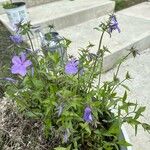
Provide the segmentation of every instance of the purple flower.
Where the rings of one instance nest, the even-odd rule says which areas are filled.
[[[10,38],[14,43],[19,44],[24,41],[23,40],[23,39],[21,35],[17,34],[10,36]]]
[[[115,15],[111,15],[109,19],[110,19],[109,30],[108,32],[111,34],[113,30],[118,30],[119,33],[122,31],[120,30],[118,22]]]
[[[12,74],[20,74],[21,76],[25,76],[27,72],[27,67],[28,67],[33,63],[29,60],[26,60],[26,56],[25,53],[22,53],[21,56],[14,56],[12,59],[13,67],[12,65],[11,70]]]
[[[74,59],[71,60],[66,64],[65,69],[65,73],[69,75],[73,75],[77,73],[78,71],[78,67],[79,61],[78,61]]]
[[[83,117],[86,122],[90,123],[93,119],[92,120],[91,108],[90,107],[86,107],[84,111],[84,116]]]
[[[0,78],[0,80],[4,80],[14,83],[18,82],[16,80],[8,77],[4,78]]]

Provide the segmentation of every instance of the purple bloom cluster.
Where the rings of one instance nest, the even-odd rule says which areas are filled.
[[[73,75],[77,73],[78,71],[78,67],[79,61],[74,59],[71,60],[66,64],[65,69],[65,73],[69,75]]]
[[[21,35],[17,34],[10,36],[10,38],[15,44],[19,44],[23,42],[23,39]]]
[[[90,107],[86,107],[84,111],[84,114],[83,119],[87,122],[89,123],[92,122],[93,118],[92,120],[91,108]]]
[[[29,60],[26,60],[26,56],[25,53],[22,53],[21,56],[14,56],[12,59],[13,66],[11,68],[11,72],[14,74],[18,74],[22,76],[25,76],[27,72],[27,67],[28,67],[33,63]]]
[[[109,19],[110,19],[109,30],[108,32],[111,34],[113,30],[118,30],[119,33],[122,31],[120,30],[118,22],[115,15],[111,15]]]

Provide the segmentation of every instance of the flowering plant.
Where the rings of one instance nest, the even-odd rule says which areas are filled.
[[[81,49],[78,58],[69,55],[62,63],[62,56],[57,52],[53,52],[43,49],[36,51],[30,38],[31,28],[31,24],[18,25],[20,34],[27,35],[31,43],[31,49],[27,48],[22,48],[22,52],[16,53],[12,58],[12,65],[10,70],[12,74],[11,78],[3,78],[8,81],[7,85],[6,96],[12,99],[17,105],[19,109],[25,116],[30,118],[36,122],[41,122],[45,134],[45,138],[48,143],[51,142],[49,149],[62,150],[118,150],[122,146],[126,147],[131,145],[127,141],[119,138],[121,133],[121,127],[125,122],[135,127],[135,131],[137,132],[137,128],[140,124],[145,130],[150,131],[150,124],[140,122],[139,118],[145,110],[145,107],[138,107],[137,103],[130,102],[127,98],[128,87],[124,85],[124,81],[132,79],[131,78],[128,72],[122,82],[118,77],[119,70],[122,63],[130,54],[136,55],[136,51],[132,48],[128,54],[122,58],[118,65],[117,70],[113,77],[112,81],[106,81],[102,83],[103,63],[105,53],[109,52],[108,48],[102,45],[103,37],[105,33],[111,35],[114,30],[121,31],[115,15],[111,15],[108,21],[102,23],[96,28],[101,34],[98,49],[96,54],[90,53],[90,49],[95,46],[90,43],[85,49]],[[21,50],[20,44],[22,41],[22,37],[17,34],[10,37],[12,40]],[[120,96],[116,91],[119,86],[123,86],[125,90],[124,94]],[[65,39],[64,43],[61,43],[63,47],[68,48],[70,41]]]

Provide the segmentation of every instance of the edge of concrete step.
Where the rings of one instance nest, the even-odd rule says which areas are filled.
[[[146,2],[141,3],[125,9],[117,12],[119,13],[117,14],[121,14],[134,17],[141,18],[146,20],[150,20],[150,1],[146,1]],[[147,12],[149,13],[146,13]]]
[[[104,59],[104,70],[102,71],[106,72],[112,69],[117,66],[118,61],[129,53],[129,51],[132,47],[136,49],[134,50],[137,50],[137,52],[143,51],[144,50],[150,48],[150,32],[147,33],[141,36],[137,39],[135,40],[131,43],[126,44],[126,45],[121,48],[110,54],[105,56]],[[128,58],[133,57],[132,53]]]
[[[79,24],[95,18],[97,18],[104,15],[111,13],[113,13],[115,6],[115,2],[113,1],[106,1],[99,4],[96,5],[98,6],[94,6],[84,9],[86,8],[80,9],[82,10],[75,11],[69,14],[57,17],[49,20],[47,19],[43,22],[33,22],[33,25],[39,25],[43,28],[46,28],[48,25],[53,24],[57,30],[58,30]]]
[[[105,56],[104,61],[104,71],[107,71],[111,69],[115,66],[119,59],[126,55],[126,54],[130,52],[128,51],[131,47],[135,47],[135,48],[140,51],[142,50],[146,50],[144,49],[150,48],[150,31],[146,31],[148,32],[145,32],[131,41],[128,41],[128,43],[122,45],[118,48],[116,48],[114,52]],[[149,20],[147,20],[144,18],[139,17],[135,15],[136,16],[130,16],[130,14],[129,17],[131,17],[145,21],[149,23]],[[124,14],[121,14],[121,11],[117,13],[120,15],[128,16],[128,15]],[[7,28],[8,27],[6,23]],[[11,30],[10,28],[9,30]]]
[[[34,7],[28,9],[29,15],[30,21],[31,19],[31,24],[36,25],[40,25],[42,29],[43,28],[47,28],[47,26],[53,24],[57,30],[60,29],[66,28],[70,26],[73,26],[80,23],[85,22],[92,19],[97,18],[101,16],[105,15],[114,11],[115,3],[116,2],[112,1],[106,0],[108,1],[100,1],[99,4],[86,7],[80,8],[77,10],[73,10],[69,12],[65,12],[64,14],[60,14],[57,12],[58,14],[56,15],[53,11],[53,15],[48,18],[47,18],[48,16],[46,14],[45,18],[42,16],[36,14],[39,9],[42,10],[43,10],[46,5],[50,5],[50,3],[48,4],[43,5]],[[0,15],[0,19],[3,23],[9,30],[9,31],[14,32],[14,31],[9,22],[6,14],[2,14],[4,15]],[[61,4],[68,2],[66,1],[59,1],[52,4],[56,7],[60,5]],[[58,3],[59,5],[57,5]],[[52,7],[51,5],[50,7]]]

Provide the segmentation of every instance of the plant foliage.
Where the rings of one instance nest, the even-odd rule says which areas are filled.
[[[135,133],[137,133],[138,126],[142,126],[146,131],[150,132],[150,127],[148,124],[140,122],[139,118],[140,118],[145,110],[145,107],[139,107],[137,103],[130,102],[128,99],[128,92],[129,88],[123,83],[131,78],[128,72],[127,72],[123,80],[119,79],[118,74],[122,62],[130,55],[136,52],[133,49],[119,61],[116,73],[114,75],[111,81],[102,82],[101,78],[103,71],[104,58],[105,54],[110,52],[106,46],[102,45],[102,42],[104,34],[110,34],[111,36],[112,31],[118,29],[118,23],[115,16],[110,16],[110,19],[106,22],[102,23],[96,28],[100,34],[100,41],[97,53],[94,54],[89,51],[94,45],[90,43],[86,48],[79,51],[79,57],[77,58],[68,56],[67,59],[62,62],[61,55],[56,52],[46,51],[42,49],[36,51],[31,40],[30,36],[32,33],[30,23],[18,25],[18,32],[23,35],[27,35],[31,43],[31,47],[32,51],[25,51],[27,48],[21,48],[17,42],[18,49],[12,60],[13,65],[11,68],[11,78],[7,78],[7,85],[6,96],[13,100],[17,104],[18,108],[25,116],[35,120],[41,121],[43,125],[45,135],[47,139],[52,141],[58,139],[51,149],[60,150],[118,150],[122,146],[126,147],[131,145],[119,137],[121,133],[121,127],[125,122],[136,128],[135,129]],[[66,48],[70,45],[70,41],[64,38],[64,42],[60,44]],[[124,95],[117,94],[117,90],[120,86],[124,87]],[[24,53],[26,57],[20,55],[20,50]]]

